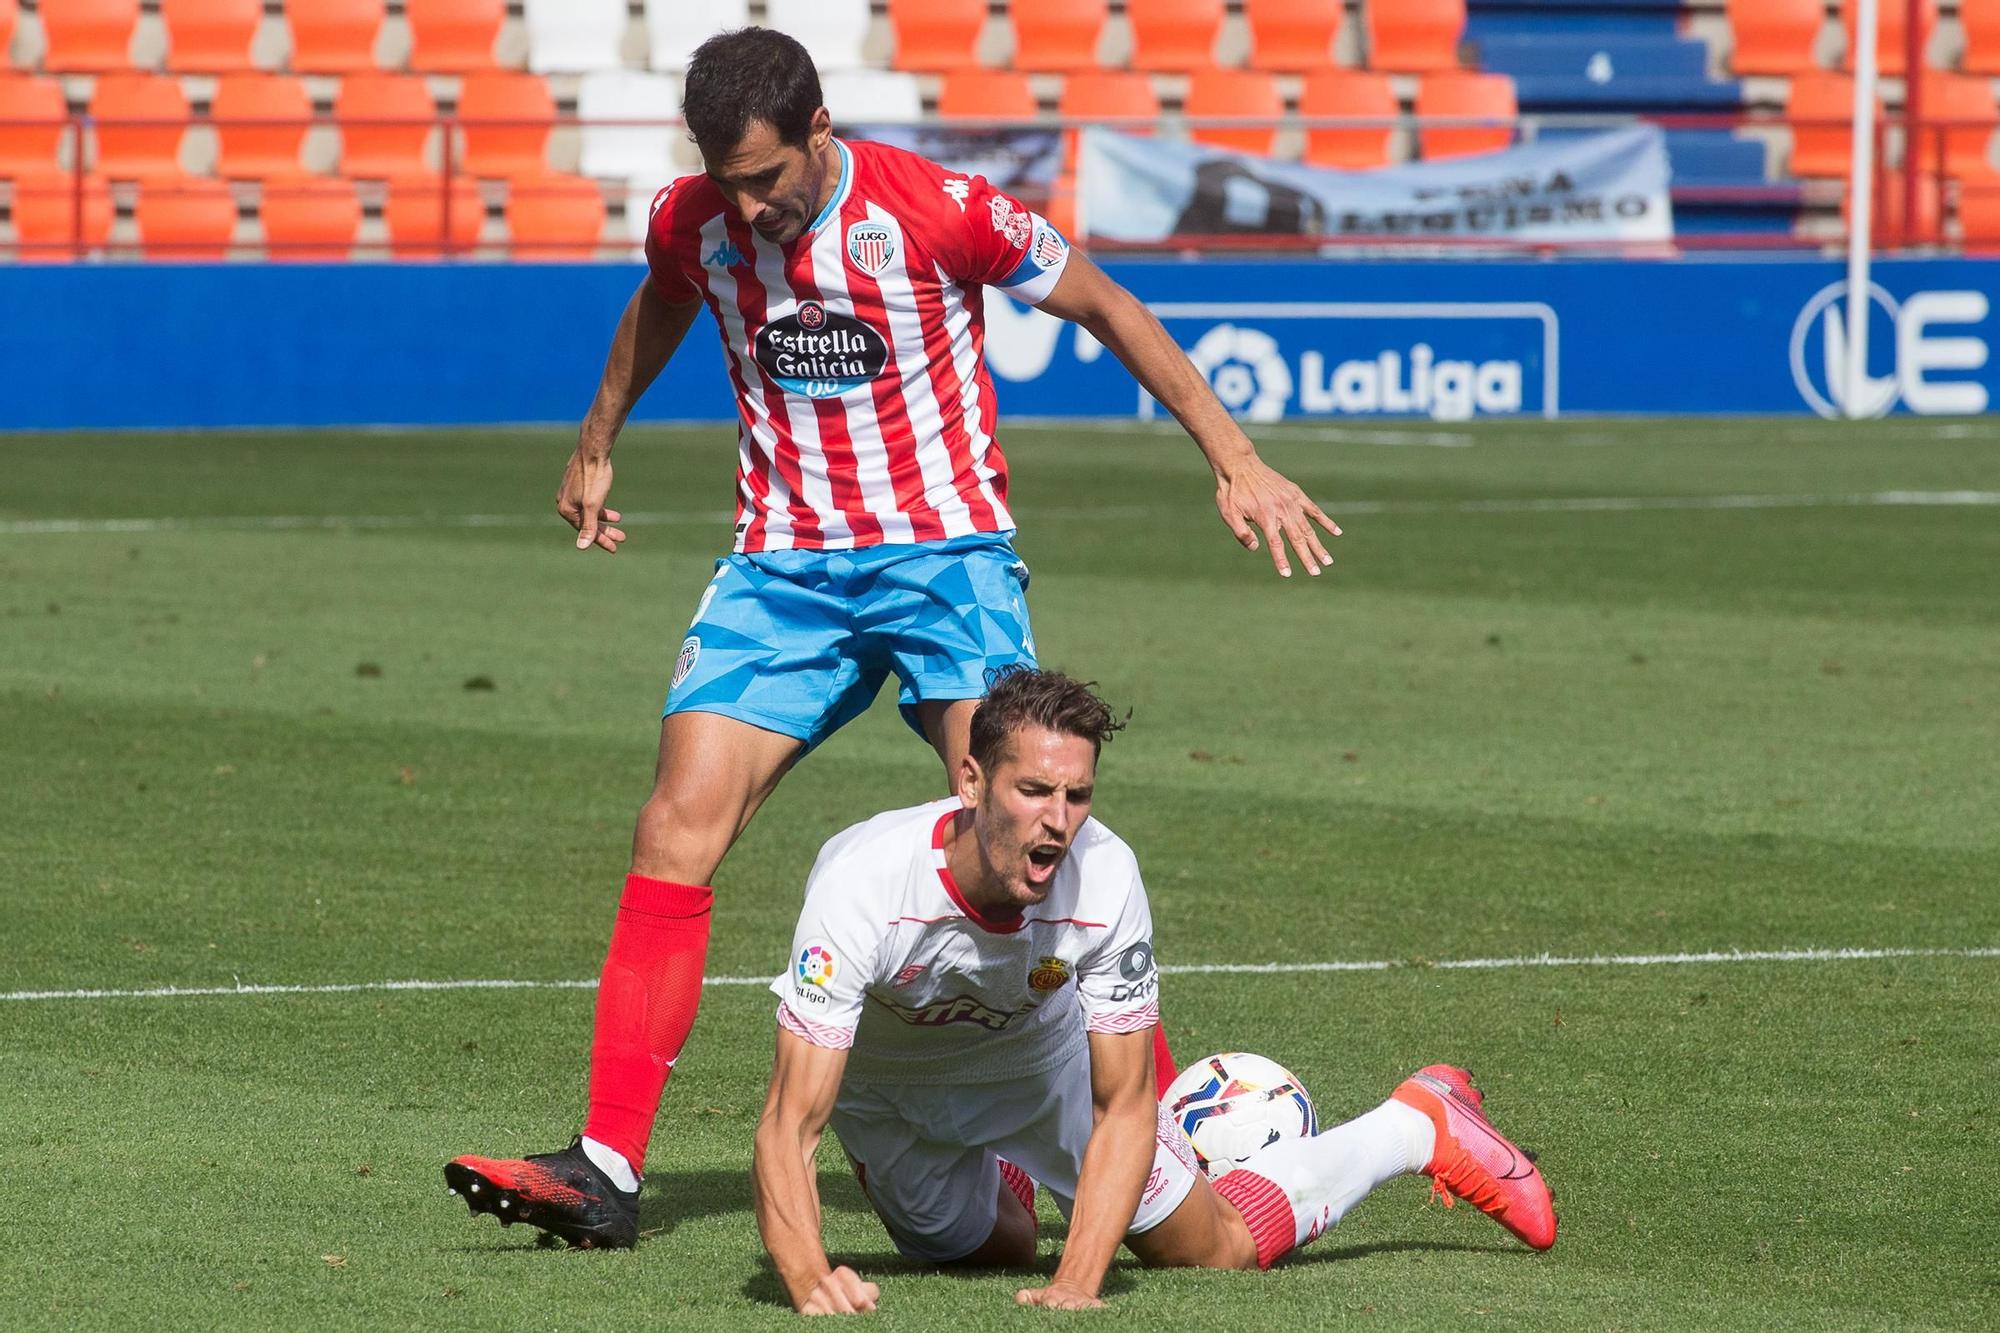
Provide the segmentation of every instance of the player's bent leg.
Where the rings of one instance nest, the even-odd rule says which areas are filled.
[[[1198,1178],[1183,1201],[1166,1219],[1144,1231],[1128,1234],[1124,1244],[1142,1263],[1150,1267],[1195,1267],[1225,1269],[1249,1269],[1258,1267],[1258,1249],[1251,1232],[1236,1208],[1215,1192],[1209,1181]]]
[[[1032,1209],[1033,1185],[1017,1167],[1012,1170],[1026,1185],[1025,1189],[1006,1174],[1010,1164],[1002,1162],[1003,1179],[997,1193],[996,1214],[992,1232],[980,1247],[962,1258],[945,1262],[951,1266],[973,1268],[1022,1268],[1031,1265],[1036,1257],[1038,1224]]]
[[[731,845],[803,750],[802,741],[716,712],[676,712],[663,719],[653,791],[641,810],[635,827],[632,873],[685,884],[707,884]]]

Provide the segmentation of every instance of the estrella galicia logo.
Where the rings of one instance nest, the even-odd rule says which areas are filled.
[[[804,301],[790,314],[767,323],[756,333],[755,360],[783,389],[814,398],[835,397],[880,375],[889,362],[889,346],[882,333],[854,317],[834,311],[817,301]]]

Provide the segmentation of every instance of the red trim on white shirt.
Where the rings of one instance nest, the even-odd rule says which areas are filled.
[[[1024,913],[1016,913],[1011,919],[990,917],[982,913],[967,900],[960,889],[947,863],[945,849],[947,830],[959,814],[960,810],[947,810],[940,818],[934,829],[933,846],[936,856],[936,871],[940,881],[952,901],[973,923],[989,933],[1004,934],[1016,933],[1028,923]]]

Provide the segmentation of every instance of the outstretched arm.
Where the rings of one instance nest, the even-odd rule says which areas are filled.
[[[1151,1028],[1134,1033],[1091,1033],[1088,1037],[1095,1122],[1079,1174],[1075,1207],[1062,1257],[1048,1286],[1017,1291],[1016,1303],[1066,1309],[1093,1308],[1104,1304],[1098,1297],[1105,1273],[1133,1219],[1156,1152],[1158,1114],[1152,1058]]]
[[[767,1100],[755,1135],[753,1173],[757,1222],[765,1247],[797,1311],[804,1314],[873,1312],[880,1289],[846,1267],[832,1268],[824,1252],[815,1165],[816,1149],[830,1117],[846,1062],[846,1050],[816,1046],[781,1028]]]
[[[1311,575],[1332,562],[1313,523],[1337,537],[1341,529],[1295,484],[1265,464],[1199,372],[1151,311],[1080,252],[1072,252],[1060,279],[1038,308],[1081,326],[1114,353],[1146,391],[1166,407],[1201,449],[1217,478],[1216,504],[1223,520],[1246,550],[1257,551],[1259,528],[1279,575],[1289,577],[1292,569],[1286,550],[1287,540]]]
[[[614,554],[626,534],[614,525],[621,515],[605,508],[612,479],[610,452],[632,409],[668,362],[701,307],[700,300],[671,304],[647,277],[642,280],[618,323],[597,393],[581,425],[577,446],[566,468],[557,496],[557,512],[578,531],[577,548],[585,551],[594,545]]]

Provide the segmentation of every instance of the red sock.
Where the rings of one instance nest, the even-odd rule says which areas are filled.
[[[631,874],[626,880],[599,985],[591,1056],[590,1101],[584,1134],[621,1152],[636,1173],[640,1170],[664,1086],[688,1035],[698,1009],[710,927],[711,889]]]
[[[1154,1027],[1154,1056],[1156,1072],[1157,1095],[1163,1098],[1178,1072],[1165,1035],[1163,1023]]]

